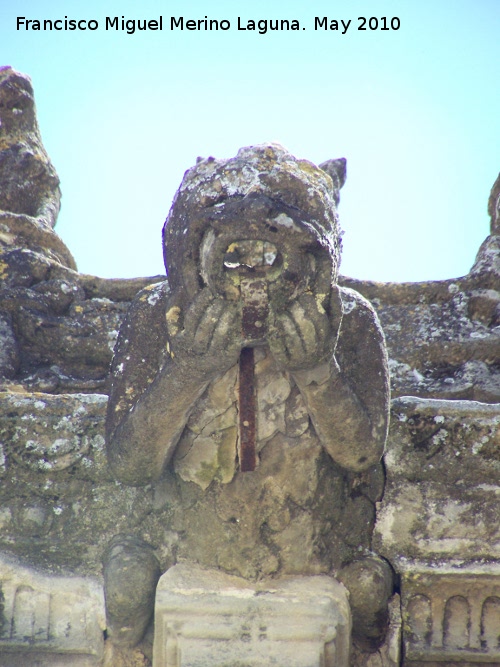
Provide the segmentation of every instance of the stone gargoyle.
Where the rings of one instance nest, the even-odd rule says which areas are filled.
[[[128,485],[156,484],[166,494],[170,520],[165,529],[172,562],[190,562],[253,580],[291,575],[332,575],[349,589],[355,640],[368,651],[379,644],[385,631],[387,602],[393,587],[391,568],[371,551],[371,534],[384,480],[381,462],[388,429],[389,385],[384,337],[372,306],[358,292],[337,285],[341,238],[336,209],[345,174],[345,160],[330,160],[319,167],[294,157],[277,143],[241,149],[232,160],[202,159],[185,174],[162,232],[168,280],[139,292],[120,331],[112,369],[112,384],[107,421],[107,449],[110,465],[117,479]],[[138,579],[139,545],[132,545],[134,567],[113,566],[113,557],[105,568],[111,638],[130,645],[139,640],[151,615],[154,591],[146,590],[127,604],[123,591],[153,588],[158,575]],[[120,564],[127,557],[127,540],[111,549]]]

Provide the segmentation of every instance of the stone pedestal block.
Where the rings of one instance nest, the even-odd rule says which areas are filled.
[[[160,580],[157,590],[155,610],[155,632],[153,667],[258,667],[262,665],[281,667],[347,667],[349,660],[351,622],[347,591],[338,581],[326,576],[293,577],[251,583],[241,578],[189,564],[179,564],[170,569]]]

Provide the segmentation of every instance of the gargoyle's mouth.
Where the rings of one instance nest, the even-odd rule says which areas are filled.
[[[242,240],[233,242],[228,246],[224,256],[224,266],[226,270],[250,273],[264,274],[273,268],[277,267],[281,261],[277,247],[271,242],[259,240]]]

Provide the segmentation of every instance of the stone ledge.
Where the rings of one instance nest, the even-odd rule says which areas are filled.
[[[500,405],[483,404],[472,401],[451,401],[405,397],[393,401],[391,429],[385,456],[386,486],[383,501],[379,503],[373,545],[375,550],[395,564],[402,558],[431,562],[451,561],[459,556],[462,560],[496,559],[500,558],[500,529],[498,522],[500,501]]]
[[[444,663],[449,666],[455,662],[462,664],[500,664],[500,648],[498,635],[500,627],[500,564],[477,564],[462,566],[443,565],[432,567],[422,563],[407,562],[400,564],[404,646],[405,650],[405,665]]]
[[[103,655],[104,641],[103,634],[105,627],[104,596],[102,586],[97,579],[87,577],[50,575],[21,565],[15,561],[0,555],[0,588],[3,600],[3,624],[0,630],[0,666],[7,666],[32,664],[49,665],[69,665],[76,667],[98,664]]]

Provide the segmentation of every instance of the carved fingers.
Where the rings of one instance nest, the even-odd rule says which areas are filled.
[[[200,371],[213,372],[217,370],[225,370],[237,362],[242,345],[241,330],[241,308],[238,303],[227,301],[220,297],[215,296],[207,288],[200,291],[194,300],[185,310],[179,304],[172,304],[167,310],[167,326],[169,333],[169,352],[173,360],[182,363],[196,364]]]
[[[291,371],[312,368],[324,362],[332,356],[336,337],[332,335],[330,319],[318,297],[312,294],[303,294],[289,307],[287,311],[274,317],[269,334],[269,343],[271,351],[276,361],[281,368]]]

